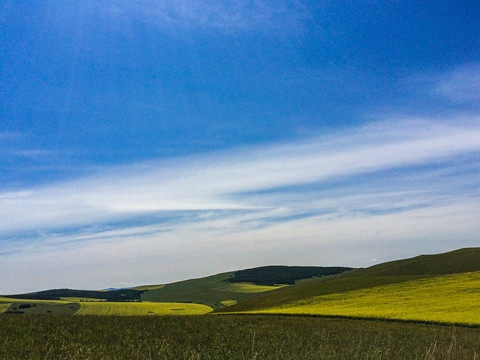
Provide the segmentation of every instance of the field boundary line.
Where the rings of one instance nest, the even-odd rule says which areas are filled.
[[[227,315],[250,316],[271,316],[294,317],[307,317],[336,319],[357,320],[363,320],[385,322],[413,324],[433,325],[444,326],[451,326],[467,328],[480,328],[480,324],[474,324],[450,322],[432,321],[423,320],[405,319],[396,319],[377,317],[363,317],[357,316],[335,315],[309,314],[304,314],[300,313],[296,314],[278,313],[244,313],[226,312],[224,313],[219,312],[215,313],[209,313],[205,315]]]

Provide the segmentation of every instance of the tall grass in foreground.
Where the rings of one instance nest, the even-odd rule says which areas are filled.
[[[409,359],[443,359],[447,360],[480,359],[480,329],[356,320],[266,316],[223,316],[141,317],[89,316],[52,316],[10,315],[2,314],[0,318],[0,359],[204,359],[350,359]]]

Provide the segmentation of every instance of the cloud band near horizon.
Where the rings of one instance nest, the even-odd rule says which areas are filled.
[[[444,248],[456,242],[448,236],[459,233],[464,243],[473,243],[478,229],[475,218],[480,205],[479,177],[480,119],[463,117],[447,121],[412,119],[379,122],[351,129],[288,142],[228,150],[110,168],[86,177],[40,187],[25,188],[0,194],[0,229],[2,267],[24,265],[26,269],[42,266],[58,271],[66,262],[93,265],[107,259],[114,268],[122,261],[131,265],[144,262],[150,270],[135,275],[146,282],[154,280],[153,255],[168,256],[166,279],[172,279],[173,259],[181,255],[185,261],[196,252],[206,257],[223,256],[225,260],[215,262],[214,269],[225,270],[225,261],[236,254],[247,256],[249,264],[259,265],[255,252],[271,253],[274,264],[286,257],[281,252],[295,247],[295,239],[310,249],[349,246],[358,252],[346,256],[356,264],[342,262],[340,257],[329,257],[338,264],[359,265],[361,257],[372,258],[357,248],[366,241],[375,243],[387,235],[405,242],[416,240]],[[300,258],[316,263],[297,248],[298,256],[292,256],[288,261]],[[45,257],[61,259],[50,265]],[[196,264],[199,272],[212,272]],[[16,289],[12,283],[1,288]],[[175,279],[184,272],[176,270]],[[83,275],[79,285],[90,275]]]

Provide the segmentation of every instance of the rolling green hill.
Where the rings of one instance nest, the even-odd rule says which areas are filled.
[[[433,275],[441,275],[454,274],[477,271],[480,271],[480,248],[465,248],[445,253],[430,255],[422,255],[407,259],[399,260],[378,264],[365,269],[360,269],[350,274],[353,276],[400,276]]]
[[[256,296],[261,293],[273,290],[279,288],[279,286],[264,286],[245,283],[230,283],[227,280],[234,276],[234,272],[229,272],[198,279],[194,279],[182,281],[166,285],[162,287],[145,291],[142,295],[142,301],[165,302],[187,302],[207,305],[213,308],[220,308]]]
[[[208,277],[177,282],[156,288],[142,287],[148,289],[141,296],[142,300],[160,302],[189,302],[207,305],[215,309],[223,308],[237,303],[283,287],[288,284],[292,284],[296,281],[331,274],[336,274],[352,269],[341,267],[314,267],[292,266],[267,266],[218,274]]]
[[[337,275],[303,281],[298,284],[289,287],[276,290],[270,293],[259,296],[253,299],[249,299],[218,311],[225,312],[231,312],[254,311],[267,308],[280,306],[284,304],[322,295],[334,294],[349,291],[369,288],[442,275],[463,273],[467,272],[480,271],[480,248],[468,248],[435,255],[423,255],[408,259],[393,261],[380,264],[368,268],[354,270]]]

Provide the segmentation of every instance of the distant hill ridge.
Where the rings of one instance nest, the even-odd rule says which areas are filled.
[[[140,301],[143,291],[128,289],[111,290],[107,291],[84,290],[62,289],[51,289],[32,293],[13,295],[8,295],[9,298],[36,300],[61,300],[61,298],[85,298],[100,299],[113,302],[136,301]]]
[[[464,248],[445,253],[430,255],[422,255],[411,258],[387,262],[372,266],[368,268],[358,270],[351,274],[353,276],[394,276],[417,275],[441,275],[462,273],[476,271],[480,271],[480,248]]]

